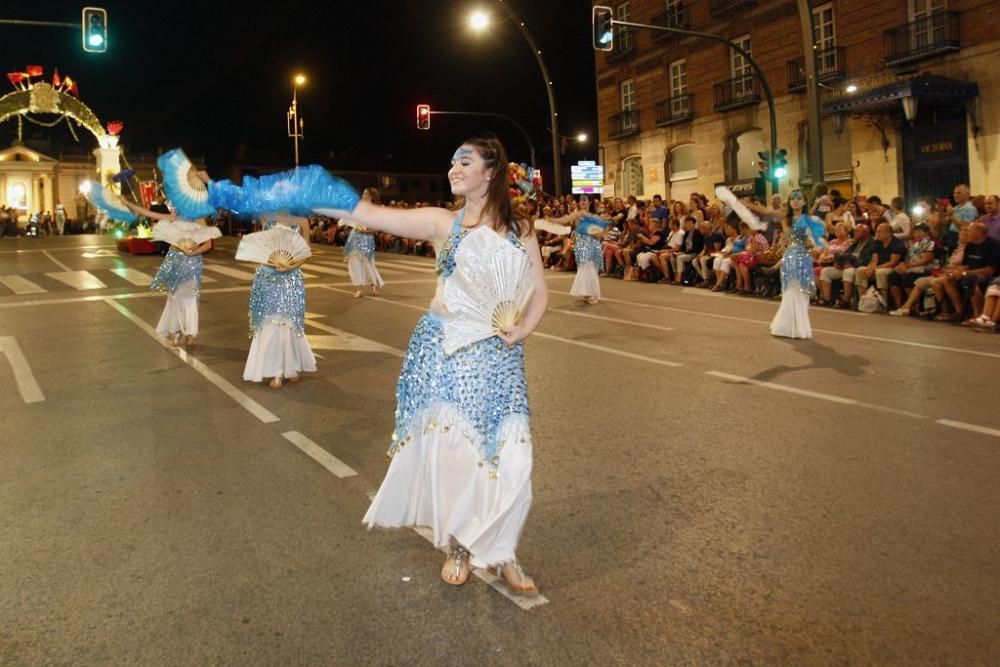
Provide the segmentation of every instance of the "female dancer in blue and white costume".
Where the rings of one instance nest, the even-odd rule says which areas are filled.
[[[344,247],[344,255],[347,262],[351,282],[357,289],[354,296],[358,298],[363,297],[363,287],[370,286],[374,295],[384,284],[375,264],[375,242],[374,233],[366,228],[355,226],[350,233]],[[362,193],[362,199],[373,203],[377,205],[381,204],[378,190],[374,188],[366,188]]]
[[[595,224],[602,228],[607,225],[607,220],[590,212],[591,203],[587,195],[580,195],[579,210],[562,217],[550,220],[554,224],[575,224],[573,235],[574,249],[577,270],[570,294],[576,297],[582,297],[587,304],[598,304],[601,295],[600,291],[599,274],[604,271],[604,263],[600,237],[588,232]],[[599,215],[605,215],[604,209],[598,208]]]
[[[301,379],[300,373],[316,371],[315,358],[304,332],[305,304],[305,285],[300,267],[304,260],[280,267],[261,265],[257,268],[252,285],[249,306],[249,317],[252,340],[243,375],[244,381],[259,382],[271,377],[269,386],[276,389],[281,387],[285,379],[294,384]],[[281,211],[273,216],[265,228],[282,227],[292,233],[300,233],[308,243],[309,236],[308,222]]]
[[[419,320],[409,345],[397,389],[396,427],[388,453],[392,457],[388,472],[362,523],[369,527],[431,526],[436,547],[452,546],[441,573],[444,582],[459,586],[467,581],[471,567],[495,567],[513,592],[537,595],[537,587],[518,565],[514,553],[531,504],[532,447],[524,367],[523,341],[538,325],[546,309],[548,298],[537,240],[527,221],[515,219],[507,189],[507,161],[504,148],[495,137],[469,140],[457,149],[448,174],[453,194],[464,197],[466,206],[457,213],[440,208],[388,209],[363,201],[344,215],[375,229],[400,236],[432,241],[437,251],[438,285],[428,313]],[[443,324],[449,316],[444,304],[444,286],[451,275],[467,233],[485,225],[528,255],[534,293],[521,323],[496,337],[479,341],[447,355],[442,346]]]
[[[167,300],[156,328],[157,333],[170,341],[173,346],[179,346],[183,340],[184,346],[194,346],[199,332],[199,313],[198,309],[203,271],[203,260],[201,255],[212,248],[212,240],[207,240],[187,251],[171,246],[149,286],[151,290],[167,293]],[[130,202],[124,202],[127,207],[133,211],[155,221],[177,221],[177,215],[155,212],[135,205]],[[204,219],[199,219],[197,224],[204,224]]]
[[[825,228],[822,221],[805,213],[805,198],[801,191],[795,190],[789,196],[786,214],[782,221],[783,231],[788,237],[788,246],[781,260],[780,269],[782,288],[781,304],[770,326],[770,333],[775,336],[807,339],[812,337],[808,312],[810,300],[816,291],[811,250],[825,244]]]

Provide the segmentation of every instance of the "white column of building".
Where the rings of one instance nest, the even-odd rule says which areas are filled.
[[[54,180],[51,174],[43,174],[42,179],[44,208],[43,210],[52,213],[54,212],[55,206]]]
[[[40,176],[36,174],[32,174],[30,178],[31,186],[31,200],[28,204],[28,213],[36,213],[40,212],[41,202]]]

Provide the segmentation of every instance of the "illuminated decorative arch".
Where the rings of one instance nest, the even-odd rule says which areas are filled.
[[[0,97],[0,123],[16,116],[31,113],[59,114],[75,121],[93,134],[101,146],[105,146],[109,136],[92,110],[84,103],[72,95],[58,90],[46,82],[34,83],[29,90],[17,90]]]

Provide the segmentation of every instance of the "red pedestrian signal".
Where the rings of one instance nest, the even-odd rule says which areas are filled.
[[[430,130],[430,122],[431,110],[429,105],[423,104],[417,106],[417,129],[422,130]]]

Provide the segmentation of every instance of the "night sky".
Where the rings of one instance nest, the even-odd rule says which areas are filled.
[[[150,153],[176,146],[205,159],[210,171],[220,171],[239,159],[287,168],[293,161],[291,139],[286,137],[285,114],[291,100],[291,75],[301,70],[309,79],[298,95],[306,137],[301,147],[302,163],[317,162],[336,169],[444,172],[454,148],[463,139],[484,130],[497,132],[516,161],[529,161],[522,136],[501,121],[435,116],[429,132],[415,130],[415,106],[426,102],[436,109],[500,112],[517,119],[532,136],[542,167],[551,162],[548,106],[541,75],[527,43],[492,0],[377,0],[319,3],[291,0],[270,4],[246,3],[247,11],[235,12],[225,9],[237,3],[94,0],[109,11],[109,51],[103,54],[83,53],[78,30],[0,25],[0,67],[19,72],[28,64],[42,65],[49,80],[55,66],[78,81],[82,98],[102,120],[124,120],[123,141],[127,154]],[[589,133],[591,141],[586,148],[571,146],[563,163],[596,158],[594,57],[590,44],[590,3],[584,0],[508,0],[526,23],[543,52],[555,84],[561,134]],[[83,4],[77,2],[2,0],[0,18],[78,22]],[[470,9],[489,8],[495,22],[487,34],[475,34],[466,27]],[[41,131],[26,123],[26,134],[74,143],[66,130]],[[14,137],[15,122],[0,124],[0,143],[7,146]],[[78,132],[84,148],[93,148],[92,136]]]

